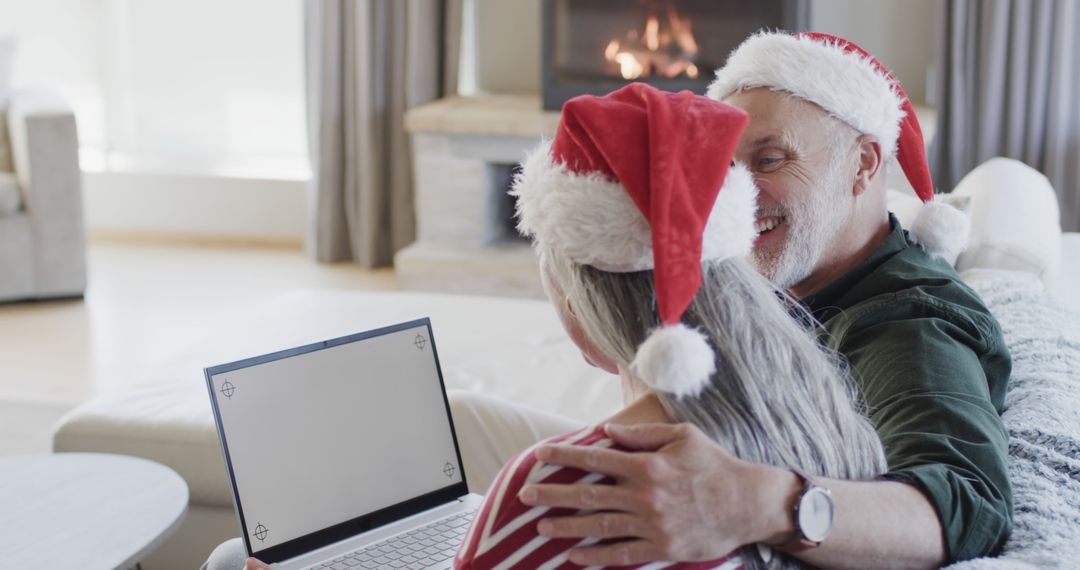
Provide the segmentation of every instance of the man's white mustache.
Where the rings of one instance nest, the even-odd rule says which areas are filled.
[[[786,218],[788,214],[787,209],[781,206],[771,206],[769,207],[759,207],[756,211],[756,219],[761,220],[761,219],[771,217]]]

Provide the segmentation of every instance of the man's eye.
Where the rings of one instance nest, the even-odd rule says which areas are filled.
[[[759,157],[757,160],[757,166],[759,169],[766,170],[777,168],[784,158],[772,156],[767,156],[765,157]]]

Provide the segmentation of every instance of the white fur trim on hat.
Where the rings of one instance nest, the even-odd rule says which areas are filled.
[[[699,332],[681,323],[669,326],[663,326],[653,331],[645,341],[640,345],[630,366],[631,373],[652,389],[672,394],[679,398],[687,396],[697,396],[708,382],[715,371],[715,356],[705,337]]]
[[[555,162],[550,155],[550,142],[546,141],[527,156],[510,192],[517,197],[518,230],[535,240],[538,246],[551,247],[575,262],[611,272],[629,272],[653,269],[654,264],[650,226],[622,185],[599,173],[578,174]],[[730,170],[714,204],[703,234],[702,260],[715,260],[748,255],[753,246],[757,190],[746,167],[737,165]]]
[[[745,257],[751,253],[757,233],[754,229],[757,209],[757,191],[751,172],[741,164],[737,163],[730,168],[707,221],[702,240],[702,260],[717,260],[735,257]]]
[[[922,247],[929,254],[939,256],[952,263],[966,247],[970,231],[970,221],[966,214],[953,206],[940,200],[940,196],[926,203],[921,206],[908,231],[911,240]]]
[[[761,32],[745,40],[730,56],[725,66],[716,71],[716,78],[706,92],[710,98],[721,101],[740,91],[761,87],[785,91],[822,107],[825,111],[859,131],[877,137],[887,157],[893,155],[905,113],[902,109],[903,99],[871,60],[857,53],[845,52],[843,46],[804,36],[800,37],[780,32]]]

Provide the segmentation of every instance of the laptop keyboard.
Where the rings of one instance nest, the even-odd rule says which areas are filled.
[[[462,542],[475,511],[469,511],[460,513],[363,548],[312,567],[311,570],[341,570],[354,568],[371,569],[399,569],[418,570],[451,560]]]

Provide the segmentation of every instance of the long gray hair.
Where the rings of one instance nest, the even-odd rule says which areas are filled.
[[[678,398],[668,393],[654,392],[668,415],[676,421],[692,423],[733,454],[744,460],[800,470],[809,474],[852,480],[870,479],[884,472],[887,466],[882,445],[846,373],[842,358],[818,345],[812,318],[801,306],[776,289],[743,259],[734,258],[703,264],[702,286],[681,321],[701,331],[715,350],[716,372],[699,396]],[[570,261],[553,251],[541,251],[541,266],[568,300],[587,337],[602,353],[627,370],[640,344],[659,323],[655,306],[652,272],[612,273]],[[741,552],[748,568],[802,568],[795,559],[776,555],[767,565],[752,547]]]

